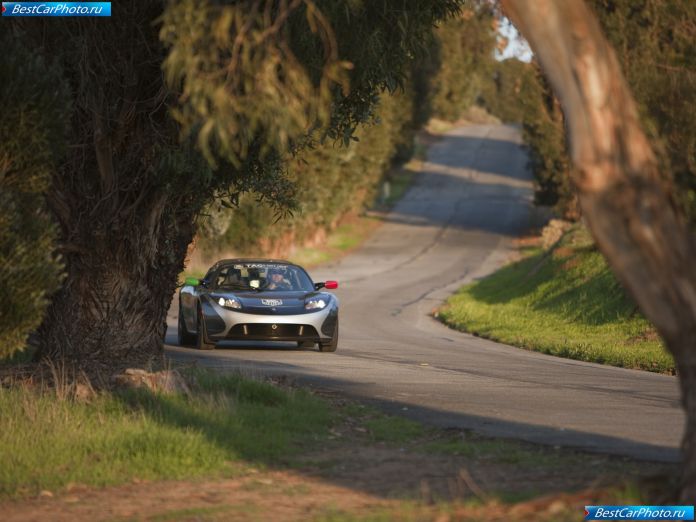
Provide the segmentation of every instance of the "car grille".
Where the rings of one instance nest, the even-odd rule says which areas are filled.
[[[316,329],[310,325],[290,324],[267,324],[251,323],[249,324],[238,324],[233,327],[228,334],[228,338],[241,339],[290,339],[294,340],[311,339],[316,339],[318,336]]]

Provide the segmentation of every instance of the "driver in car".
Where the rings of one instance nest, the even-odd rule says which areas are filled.
[[[277,269],[273,268],[269,269],[267,277],[267,289],[272,290],[291,290],[292,288],[291,284],[285,279],[283,273]]]

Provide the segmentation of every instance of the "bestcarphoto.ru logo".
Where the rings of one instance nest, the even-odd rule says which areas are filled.
[[[694,506],[585,506],[585,521],[608,520],[623,520],[642,521],[646,520],[657,521],[675,520],[682,521],[694,521]]]
[[[73,17],[77,16],[90,17],[111,17],[111,2],[2,2],[2,17]]]

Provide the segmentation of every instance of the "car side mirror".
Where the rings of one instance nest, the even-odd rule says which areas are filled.
[[[323,282],[315,283],[315,289],[318,290],[322,288],[330,289],[334,289],[338,288],[338,282],[336,281],[325,281],[327,282]]]
[[[198,278],[192,277],[186,277],[184,283],[184,285],[189,286],[198,286],[201,282]]]

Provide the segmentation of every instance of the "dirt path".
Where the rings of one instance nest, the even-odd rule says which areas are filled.
[[[373,496],[285,471],[251,473],[240,478],[209,481],[183,481],[144,483],[101,489],[75,487],[64,494],[50,498],[44,497],[29,501],[0,504],[0,511],[5,522],[53,521],[57,522],[81,520],[146,520],[156,518],[160,520],[272,520],[283,521],[306,520],[308,516],[320,514],[328,508],[343,511],[361,511],[384,505],[386,501]]]

